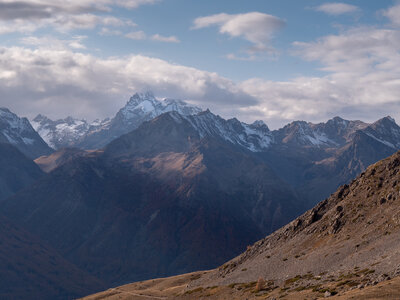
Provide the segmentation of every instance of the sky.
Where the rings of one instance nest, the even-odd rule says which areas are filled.
[[[295,120],[321,122],[337,116],[371,122],[388,115],[400,121],[400,2],[391,0],[357,0],[340,2],[309,0],[58,0],[0,0],[0,106],[7,107],[19,115],[31,118],[40,113],[54,119],[70,116],[91,120],[113,116],[135,92],[151,91],[159,98],[179,98],[227,118],[235,117],[244,122],[263,120],[271,128],[277,128]]]

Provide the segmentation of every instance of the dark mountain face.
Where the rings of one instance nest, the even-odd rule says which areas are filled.
[[[16,226],[6,218],[0,214],[0,299],[70,299],[88,294],[88,293],[98,291],[106,286],[95,278],[80,270],[60,256],[54,249],[44,244],[37,238]]]
[[[52,153],[52,149],[48,146],[34,129],[26,118],[20,118],[9,110],[5,108],[0,108],[0,143],[8,143],[13,145],[29,158],[34,159],[40,156],[45,155]]]
[[[271,171],[269,167],[246,150],[216,138],[200,138],[189,122],[167,113],[142,126],[137,130],[121,137],[105,148],[104,153],[78,158],[59,167],[28,189],[9,199],[2,206],[2,211],[45,240],[78,266],[111,283],[120,283],[214,267],[243,250],[250,243],[288,222],[304,209],[294,192]]]
[[[42,176],[43,174],[36,164],[20,152],[17,148],[10,144],[4,143],[0,143],[0,201],[29,185]]]

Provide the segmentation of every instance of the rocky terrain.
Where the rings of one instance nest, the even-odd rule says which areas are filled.
[[[328,297],[340,299],[387,299],[398,299],[400,280],[400,238],[400,205],[400,151],[392,156],[371,166],[348,185],[344,185],[328,198],[295,220],[263,239],[248,247],[244,253],[214,270],[165,279],[137,283],[105,292],[112,300],[114,295],[126,300],[129,293],[150,295],[157,299],[219,299],[255,299],[260,297],[266,299],[290,299]],[[96,295],[88,299],[98,299]]]

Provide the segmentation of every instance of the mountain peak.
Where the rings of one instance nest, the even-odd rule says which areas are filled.
[[[7,114],[11,114],[12,113],[9,109],[4,107],[0,107],[0,112],[7,113]]]
[[[394,128],[392,127],[398,128],[398,126],[394,119],[395,118],[390,117],[389,115],[378,120],[372,124],[370,125],[376,129],[379,128]]]
[[[153,93],[154,92],[148,91],[144,93],[135,93],[130,99],[127,104],[127,106],[136,106],[143,102],[147,100],[150,101],[156,101],[156,99]]]
[[[46,121],[50,121],[50,120],[47,116],[40,114],[39,114],[33,119],[32,120],[33,122],[38,123],[44,122]]]
[[[6,108],[0,108],[0,141],[8,143],[13,145],[17,147],[22,153],[31,158],[35,158],[42,155],[46,154],[50,154],[51,150],[41,138],[34,129],[26,118],[21,118],[17,115]]]
[[[376,123],[384,123],[388,124],[393,123],[397,124],[396,123],[395,119],[390,116],[385,116],[387,117],[384,117],[375,122]]]
[[[251,124],[250,125],[251,127],[260,129],[269,131],[269,129],[267,125],[266,125],[264,121],[260,120],[257,120],[255,121]]]

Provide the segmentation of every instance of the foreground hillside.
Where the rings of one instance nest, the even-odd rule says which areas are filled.
[[[198,298],[209,296],[215,299],[232,299],[249,295],[277,296],[288,299],[296,299],[300,296],[311,296],[338,295],[345,299],[378,292],[379,296],[370,298],[375,300],[387,294],[392,295],[381,299],[396,299],[400,296],[397,288],[392,288],[399,286],[400,261],[400,151],[392,156],[371,166],[349,185],[342,186],[338,191],[309,211],[286,226],[248,248],[246,252],[216,269],[208,272],[202,272],[192,275],[184,275],[181,283],[169,284],[169,288],[160,292],[155,296],[187,299],[191,297]],[[261,278],[263,283],[260,291],[256,292],[256,283]],[[136,290],[143,289],[143,282],[131,287]],[[144,284],[150,286],[155,284],[151,281]]]
[[[331,294],[328,298],[334,300],[355,300],[359,299],[368,300],[375,300],[379,299],[390,300],[398,300],[400,297],[400,277],[381,282],[376,285],[344,291],[339,294],[333,295],[333,293],[325,291],[337,289],[337,283],[333,282],[325,285],[331,288],[313,288],[305,289],[300,286],[297,290],[288,292],[283,288],[277,287],[256,293],[255,290],[255,283],[238,285],[220,286],[214,286],[206,288],[199,288],[191,290],[186,289],[187,285],[203,274],[203,272],[198,272],[179,276],[136,283],[110,289],[103,292],[82,298],[82,300],[101,300],[105,299],[112,300],[140,300],[144,299],[155,300],[168,300],[172,299],[183,300],[201,299],[214,300],[238,300],[265,299],[269,300],[276,299],[296,300],[301,299],[325,299],[326,295]]]

